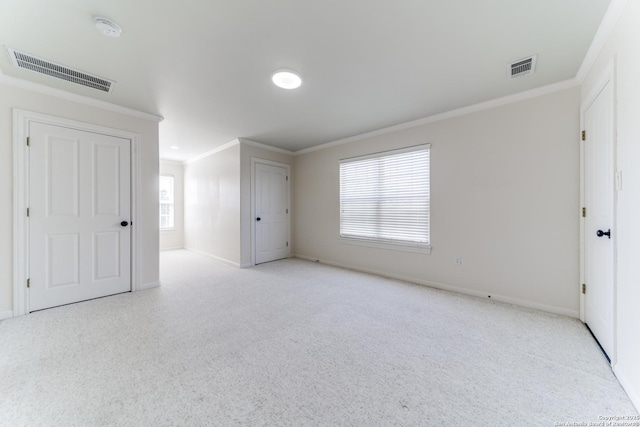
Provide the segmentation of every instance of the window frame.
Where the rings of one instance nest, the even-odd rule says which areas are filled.
[[[162,202],[160,193],[161,189],[159,188],[158,198],[159,202],[159,228],[161,232],[171,231],[175,231],[175,176],[172,174],[162,174],[158,174],[160,178],[171,178],[172,195],[172,199],[170,203],[164,203]],[[170,205],[170,212],[169,217],[171,221],[171,227],[162,227],[162,216],[163,218],[162,209],[162,204]]]
[[[430,189],[431,185],[430,181],[431,169],[431,144],[427,143],[409,147],[384,151],[361,156],[340,159],[339,164],[339,217],[338,219],[339,235],[338,239],[341,243],[360,246],[426,254],[431,254],[431,194]],[[342,228],[342,205],[343,201],[342,178],[342,165],[353,162],[376,158],[380,158],[394,155],[425,150],[428,152],[427,189],[427,242],[417,242],[374,238],[349,236],[344,236]]]

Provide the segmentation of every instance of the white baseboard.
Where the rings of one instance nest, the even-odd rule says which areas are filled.
[[[160,251],[166,251],[175,250],[184,249],[183,245],[178,247],[174,247],[160,248]]]
[[[14,316],[14,312],[10,310],[8,311],[0,311],[0,321],[3,320],[11,318]]]
[[[624,373],[624,369],[620,369],[620,363],[617,363],[613,369],[617,379],[622,386],[625,391],[638,412],[640,412],[640,390],[635,390],[632,384],[626,377]]]
[[[138,291],[150,289],[160,287],[161,285],[162,284],[158,281],[159,282],[153,282],[143,283],[138,286]]]
[[[240,263],[235,262],[215,255],[208,253],[195,249],[187,247],[184,248],[184,249],[209,257],[232,267],[241,268],[241,267]]]
[[[487,293],[480,291],[468,289],[436,282],[428,281],[422,279],[394,274],[382,271],[362,268],[327,260],[320,259],[299,254],[294,254],[294,257],[311,261],[318,261],[321,263],[334,266],[377,275],[427,286],[443,290],[455,292],[487,299]],[[491,300],[520,306],[534,309],[575,318],[579,318],[579,311],[541,304],[499,295],[491,293]]]

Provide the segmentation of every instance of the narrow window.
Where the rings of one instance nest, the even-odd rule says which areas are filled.
[[[428,253],[430,241],[430,182],[430,144],[359,157],[341,160],[340,165],[340,238],[373,246],[415,248],[421,248]]]
[[[160,175],[159,202],[160,200],[160,229],[163,230],[174,229],[174,177],[171,175]]]

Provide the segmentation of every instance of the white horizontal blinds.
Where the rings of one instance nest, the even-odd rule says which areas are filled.
[[[340,232],[342,237],[419,246],[429,246],[429,211],[430,207],[429,164],[429,146],[425,145],[409,150],[402,150],[383,153],[379,155],[362,158],[343,160],[340,165]]]

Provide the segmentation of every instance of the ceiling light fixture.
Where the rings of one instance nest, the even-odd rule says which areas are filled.
[[[281,88],[286,89],[295,89],[301,86],[302,82],[301,78],[298,74],[293,71],[289,70],[277,70],[272,76],[272,80],[275,85]]]
[[[169,147],[171,149],[178,150],[179,148],[180,147],[174,145]]]
[[[110,37],[116,38],[120,36],[122,32],[121,27],[114,21],[108,18],[96,16],[94,19],[94,23],[98,31],[104,35]]]

